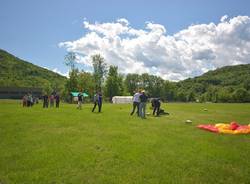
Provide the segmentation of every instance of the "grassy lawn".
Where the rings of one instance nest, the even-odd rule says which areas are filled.
[[[62,104],[60,109],[41,109],[42,104],[37,105],[30,109],[24,108],[16,101],[1,101],[0,103],[0,184],[7,184],[17,183],[24,184],[34,183],[38,184],[53,183],[86,183],[108,184],[117,183],[121,184],[130,183],[154,184],[163,183],[190,183],[194,184],[203,183],[227,183],[237,184],[244,183],[250,183],[250,135],[226,135],[210,133],[196,128],[196,124],[209,123],[223,123],[235,120],[243,124],[250,124],[250,104],[195,104],[173,103],[163,105],[164,109],[170,112],[170,116],[154,117],[149,115],[145,121],[129,114],[131,105],[123,105],[103,104],[103,113],[91,113],[92,104],[84,104],[82,110],[77,110],[75,105]],[[188,119],[193,120],[192,124],[183,123]],[[204,107],[209,111],[203,111]]]

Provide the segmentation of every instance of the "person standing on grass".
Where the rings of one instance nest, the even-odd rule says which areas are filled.
[[[27,98],[27,107],[30,107],[31,105],[31,97],[30,93],[28,93]]]
[[[140,117],[143,119],[147,118],[146,117],[146,105],[148,97],[146,96],[145,91],[142,91],[142,93],[139,98],[140,98],[139,113]]]
[[[32,107],[34,104],[34,98],[32,94],[30,94],[30,106]]]
[[[98,112],[100,113],[101,112],[102,104],[102,94],[103,93],[99,92],[98,97]]]
[[[99,99],[98,95],[99,97],[98,93],[95,93],[93,99],[94,106],[92,110],[93,113],[95,109],[97,104],[98,104],[98,97]]]
[[[78,104],[77,109],[82,109],[83,95],[81,91],[78,93]]]
[[[59,108],[60,98],[59,94],[58,93],[55,95],[56,107],[57,108]]]
[[[50,107],[54,107],[54,94],[51,94],[50,97]]]
[[[27,95],[24,95],[22,100],[23,102],[23,107],[27,107]]]
[[[48,108],[48,95],[46,93],[43,97],[43,108]]]
[[[141,93],[140,89],[137,93],[136,91],[133,97],[133,109],[131,113],[129,114],[132,115],[133,115],[136,108],[137,109],[136,113],[138,117],[139,115],[139,111],[140,97]]]

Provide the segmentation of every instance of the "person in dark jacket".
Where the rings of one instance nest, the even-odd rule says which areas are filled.
[[[46,93],[43,97],[43,108],[48,108],[48,95]]]
[[[98,97],[98,112],[101,112],[102,104],[102,94],[103,93],[99,92]]]
[[[60,98],[59,94],[56,94],[55,97],[56,104],[56,108],[59,108]]]
[[[154,116],[156,111],[156,116],[159,116],[160,114],[160,109],[161,103],[159,98],[153,98],[151,101],[151,102],[153,109],[153,114]]]
[[[140,117],[144,119],[146,118],[146,105],[148,97],[146,96],[145,91],[142,91],[142,93],[139,98],[140,98],[139,113]]]

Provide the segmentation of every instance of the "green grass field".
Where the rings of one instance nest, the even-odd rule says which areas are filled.
[[[22,108],[18,101],[2,101],[0,103],[0,184],[7,184],[18,183],[22,184],[71,183],[83,183],[110,184],[114,183],[125,184],[132,184],[139,183],[143,184],[188,183],[196,184],[201,183],[207,183],[216,184],[220,183],[233,184],[250,183],[250,135],[227,135],[210,133],[196,128],[197,124],[214,122],[219,123],[234,121],[244,124],[250,124],[250,104],[195,104],[173,103],[163,105],[164,109],[170,112],[170,116],[154,117],[149,115],[145,121],[129,114],[131,105],[123,105],[103,104],[103,113],[91,113],[92,104],[84,104],[82,110],[77,110],[75,105],[62,104],[60,109],[42,109],[40,104],[30,108]],[[193,120],[192,124],[183,123],[188,119]],[[209,111],[203,111],[205,107]]]

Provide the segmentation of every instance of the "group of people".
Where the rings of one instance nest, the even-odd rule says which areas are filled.
[[[29,94],[24,95],[22,99],[22,103],[23,107],[31,107],[36,103],[38,103],[38,98],[34,97],[31,93],[27,93]]]
[[[144,119],[146,118],[146,106],[148,98],[148,97],[145,93],[145,91],[140,91],[140,89],[137,93],[136,91],[133,97],[133,108],[131,113],[129,114],[132,115],[133,115],[135,111],[136,108],[137,110],[137,116],[138,116]],[[151,101],[152,106],[153,110],[153,115],[159,116],[162,110],[163,109],[160,109],[161,104],[160,99],[161,98],[153,98]]]
[[[148,97],[145,93],[145,91],[140,91],[140,89],[137,93],[136,91],[133,97],[133,109],[131,113],[129,114],[132,115],[133,115],[135,111],[136,108],[137,110],[137,115],[144,119],[146,118],[146,105],[148,98]]]
[[[137,110],[136,112],[137,116],[138,116],[144,119],[146,118],[146,105],[148,100],[148,96],[147,95],[146,96],[145,91],[138,90],[140,91],[135,92],[134,96],[133,97],[133,107],[132,112],[129,114],[132,115],[134,114],[135,110]],[[43,108],[54,107],[59,108],[60,101],[60,97],[58,93],[54,92],[50,95],[45,94],[43,97]],[[94,94],[93,99],[94,105],[92,109],[93,113],[98,105],[98,112],[101,112],[102,106],[103,97],[101,92],[98,92]],[[152,106],[153,110],[153,115],[159,116],[161,113],[161,111],[164,115],[164,110],[160,109],[161,104],[160,99],[161,98],[155,98],[151,99],[151,101]],[[34,103],[38,103],[38,98],[33,97],[30,93],[23,97],[23,107],[29,107],[33,106]],[[77,109],[82,109],[83,97],[83,93],[79,91],[78,96],[78,100]]]
[[[94,105],[92,111],[93,112],[95,111],[96,107],[97,105],[98,107],[98,112],[101,112],[102,107],[102,103],[103,99],[102,94],[101,92],[98,92],[94,94],[93,99]],[[78,94],[78,100],[77,109],[82,109],[83,98],[83,94],[84,93],[80,92]]]
[[[51,106],[49,107],[54,107],[54,103],[55,104],[56,108],[59,108],[60,101],[60,97],[59,94],[54,92],[54,94],[53,92],[50,96],[46,94],[43,96],[43,108],[48,108],[49,104]]]

